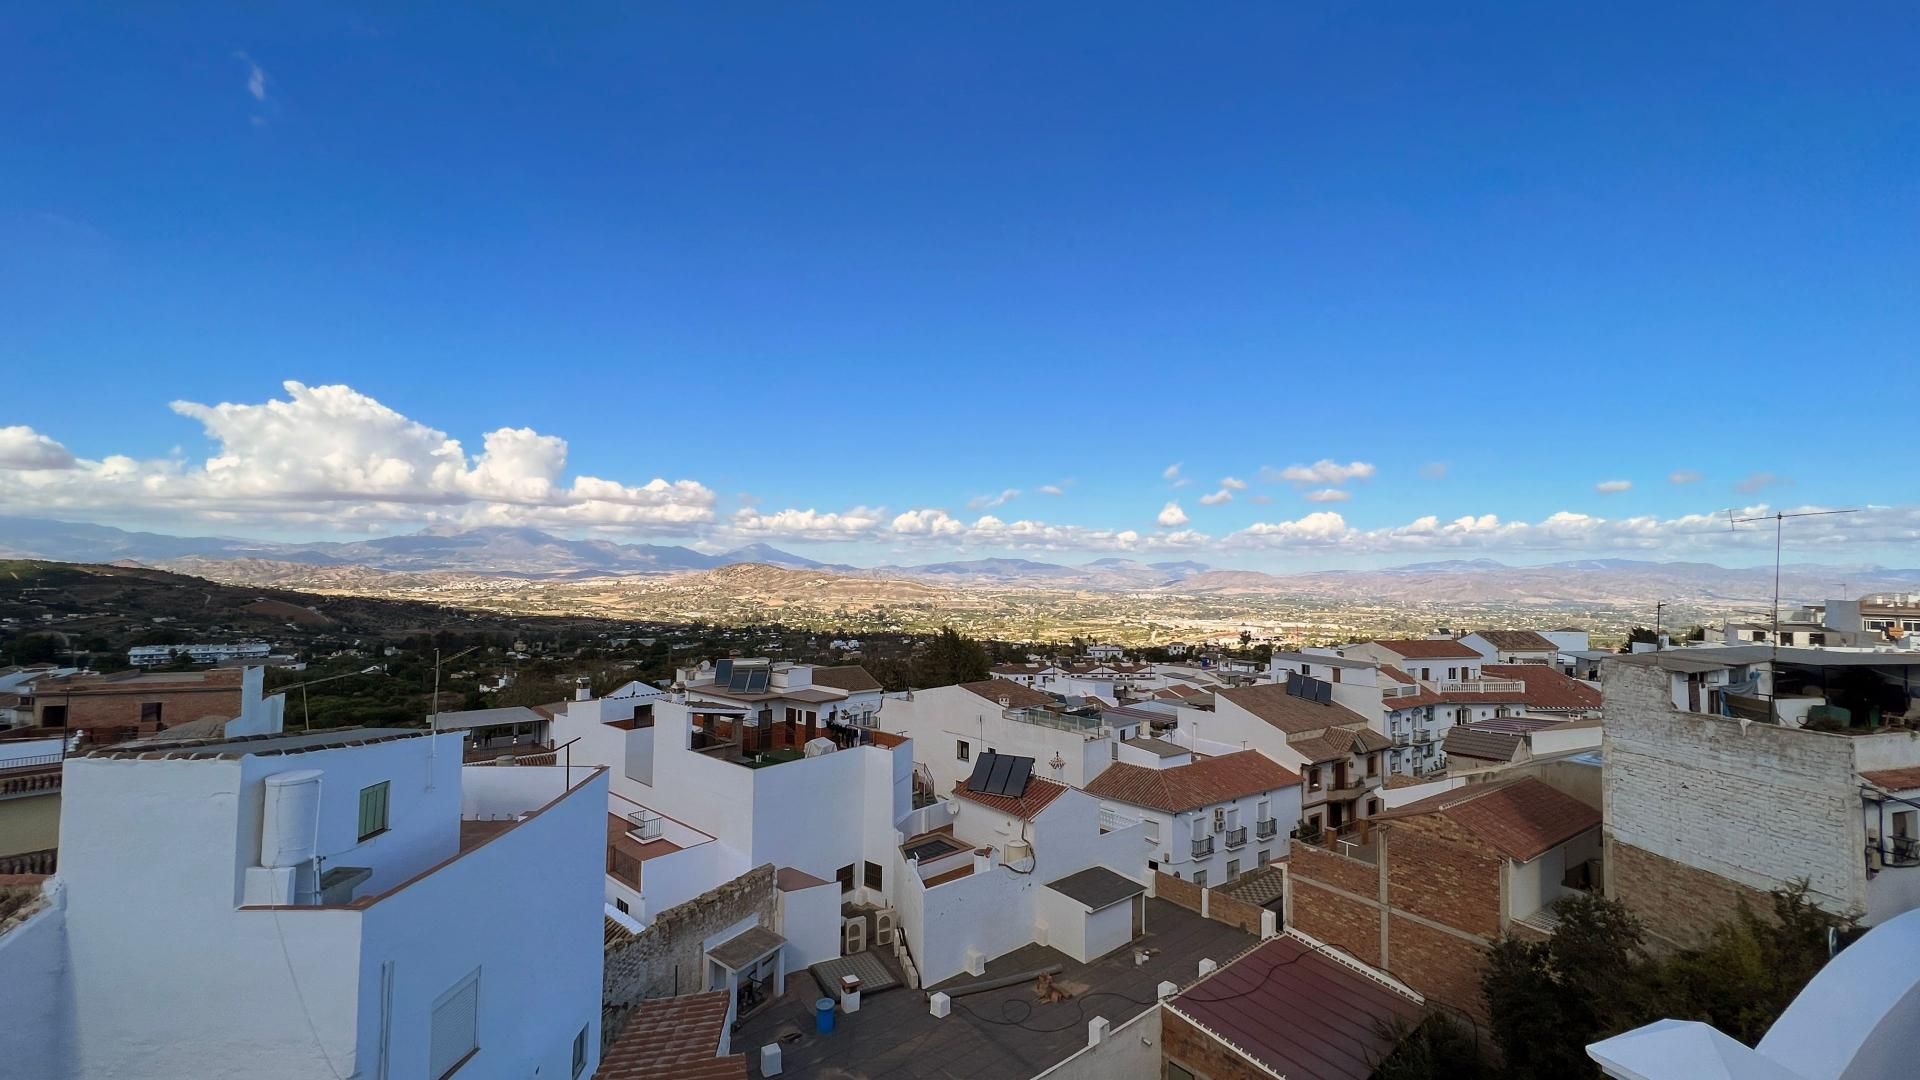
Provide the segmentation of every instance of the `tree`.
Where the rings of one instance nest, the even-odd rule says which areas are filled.
[[[1431,1011],[1415,1025],[1397,1020],[1386,1031],[1395,1048],[1375,1068],[1371,1080],[1483,1080],[1493,1074],[1475,1034],[1469,1028],[1438,1011]]]
[[[1807,898],[1808,883],[1803,880],[1773,894],[1771,920],[1741,903],[1735,917],[1717,926],[1705,947],[1676,954],[1661,965],[1656,977],[1664,1014],[1702,1019],[1749,1046],[1757,1042],[1827,960],[1829,931],[1847,928],[1848,922],[1818,909]]]
[[[976,640],[962,635],[950,625],[942,629],[913,660],[913,683],[921,688],[984,680],[990,676],[990,662],[985,648]]]
[[[1620,649],[1620,653],[1628,653],[1632,651],[1632,646],[1637,643],[1658,645],[1659,637],[1652,629],[1642,626],[1635,626],[1629,631],[1627,639]]]
[[[1491,946],[1482,986],[1492,1020],[1489,1028],[1515,1080],[1563,1080],[1600,1075],[1584,1048],[1589,1043],[1630,1028],[1648,1013],[1642,931],[1637,919],[1620,903],[1600,897],[1572,896],[1554,906],[1560,922],[1554,934],[1543,943],[1506,936]]]

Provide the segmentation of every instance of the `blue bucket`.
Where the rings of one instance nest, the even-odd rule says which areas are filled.
[[[824,997],[816,1000],[816,1034],[827,1035],[833,1032],[835,1024],[835,1002],[830,998]]]

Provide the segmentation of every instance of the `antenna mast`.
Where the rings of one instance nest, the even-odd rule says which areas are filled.
[[[1739,523],[1774,520],[1776,524],[1776,553],[1772,607],[1772,619],[1769,668],[1770,672],[1769,701],[1775,723],[1779,720],[1777,709],[1777,689],[1773,684],[1777,677],[1775,666],[1780,635],[1780,617],[1779,612],[1782,550],[1784,523],[1785,519],[1848,514],[1859,512],[1858,508],[1848,509],[1791,513],[1776,512],[1772,514],[1735,518],[1732,509],[1728,510],[1730,530],[1735,532]]]

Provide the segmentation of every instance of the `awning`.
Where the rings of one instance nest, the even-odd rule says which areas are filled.
[[[763,927],[754,926],[711,948],[707,954],[710,959],[731,971],[738,972],[749,969],[780,949],[786,942],[783,937]]]

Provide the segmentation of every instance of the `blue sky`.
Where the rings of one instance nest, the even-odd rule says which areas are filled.
[[[185,12],[60,5],[8,13],[0,164],[0,357],[17,376],[0,411],[0,510],[184,531],[317,537],[483,520],[715,548],[757,539],[858,563],[1008,553],[1070,559],[1113,553],[1276,568],[1487,556],[1528,563],[1580,554],[1760,559],[1707,524],[1728,506],[1881,506],[1805,530],[1808,558],[1918,564],[1911,407],[1919,387],[1920,13],[1910,5],[1476,6],[1305,4],[970,6],[904,11],[896,5],[597,5],[499,10],[209,4]]]

